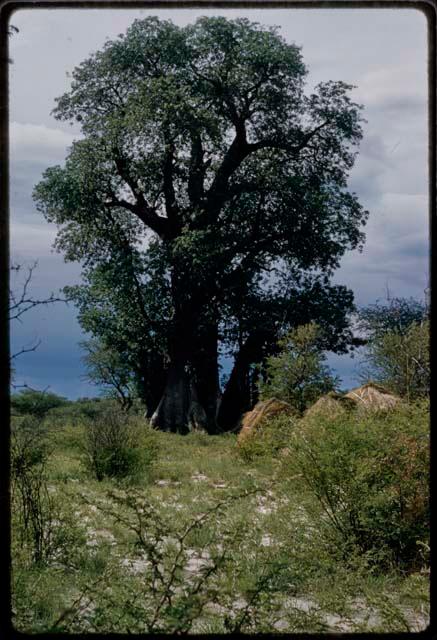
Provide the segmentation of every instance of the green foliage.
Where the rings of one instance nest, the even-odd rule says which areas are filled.
[[[351,414],[333,419],[322,416],[303,418],[300,429],[294,432],[290,441],[290,454],[284,461],[291,475],[298,473],[312,495],[316,497],[322,509],[322,522],[342,545],[347,556],[354,547],[369,556],[369,560],[381,568],[394,563],[406,569],[417,568],[423,561],[422,546],[428,544],[429,528],[429,405],[422,403],[375,414]]]
[[[118,404],[115,400],[97,397],[93,398],[80,398],[69,403],[68,405],[51,409],[46,416],[45,421],[48,425],[58,426],[62,427],[63,425],[68,424],[75,426],[83,425],[94,419],[103,413],[113,408],[120,409]]]
[[[419,631],[427,625],[429,613],[429,576],[426,568],[407,575],[395,565],[384,564],[384,571],[378,571],[375,553],[363,553],[358,545],[346,545],[325,521],[316,498],[292,469],[294,435],[305,421],[290,422],[287,446],[289,450],[282,466],[269,456],[255,456],[252,463],[243,464],[236,458],[235,433],[211,437],[196,432],[185,436],[154,431],[161,450],[150,477],[155,481],[126,487],[111,477],[100,482],[81,469],[78,443],[85,426],[72,426],[67,417],[53,430],[47,417],[43,423],[50,441],[50,454],[46,449],[45,480],[54,509],[52,553],[41,563],[32,562],[32,544],[21,535],[19,502],[14,501],[12,513],[12,577],[14,628],[27,634],[58,632],[75,633],[145,633],[148,629],[169,632],[188,630],[190,634],[221,633],[293,633]],[[390,463],[410,474],[419,459],[409,451]],[[429,548],[425,537],[418,547],[426,565]],[[416,432],[404,418],[397,416],[403,432]],[[416,424],[414,408],[407,421]],[[105,406],[107,401],[82,401]],[[22,420],[16,419],[13,426],[19,427]],[[375,450],[386,444],[380,440]],[[181,536],[191,527],[182,543]]]
[[[74,545],[79,543],[78,533],[70,514],[64,510],[65,504],[56,500],[49,487],[49,458],[51,454],[50,443],[47,430],[43,428],[41,420],[27,415],[12,431],[11,446],[11,500],[13,508],[13,522],[15,534],[14,545],[20,545],[23,553],[29,557],[31,564],[40,565],[49,563],[55,558],[60,562],[74,555]]]
[[[43,392],[25,388],[18,393],[11,396],[11,410],[19,415],[32,415],[38,418],[42,418],[52,409],[59,407],[66,407],[70,402],[65,398],[50,392],[45,391]]]
[[[298,418],[287,415],[279,415],[270,419],[266,419],[259,424],[253,434],[241,440],[238,444],[237,452],[240,457],[247,462],[252,462],[261,458],[275,458],[287,452],[291,439],[291,435],[296,427]]]
[[[387,304],[376,303],[360,310],[358,317],[358,326],[366,340],[366,345],[362,378],[375,380],[409,401],[429,395],[430,379],[430,333],[429,310],[427,303],[410,298],[388,298]]]
[[[220,630],[229,633],[247,632],[268,625],[268,615],[278,607],[271,602],[271,595],[277,593],[284,564],[271,558],[259,558],[259,563],[251,563],[251,574],[244,577],[244,606],[236,607],[234,602],[235,594],[226,587],[227,576],[233,574],[233,583],[247,567],[235,563],[235,550],[244,538],[241,519],[235,517],[235,509],[242,508],[249,498],[261,492],[258,488],[238,493],[232,493],[214,501],[212,505],[178,523],[162,513],[158,503],[131,489],[129,494],[111,491],[104,500],[98,502],[98,509],[108,516],[130,536],[131,546],[142,567],[136,580],[119,578],[110,591],[101,586],[109,581],[110,573],[104,571],[100,581],[83,590],[83,595],[52,624],[55,631],[73,631],[82,629],[78,613],[86,595],[95,605],[90,615],[93,630],[103,633],[117,632],[120,627],[130,633],[191,633],[209,604],[226,612]],[[185,569],[191,564],[199,565],[194,572]],[[196,540],[200,549],[194,553],[192,547]]]
[[[321,332],[318,326],[313,322],[306,325],[300,326],[290,332],[278,342],[280,353],[267,359],[266,374],[266,381],[260,383],[260,398],[265,399],[275,397],[290,404],[301,413],[319,397],[325,393],[334,390],[338,383],[324,363],[325,357],[320,348]]]
[[[86,429],[85,440],[86,465],[99,481],[106,477],[124,478],[128,477],[134,478],[149,467],[155,459],[157,454],[156,440],[153,432],[144,420],[129,415],[118,409],[114,408],[106,411],[89,422]]]
[[[83,360],[87,368],[87,379],[92,383],[102,387],[106,390],[106,395],[110,397],[115,397],[123,409],[129,410],[132,406],[133,400],[135,394],[134,383],[131,369],[126,361],[121,357],[120,353],[94,339],[81,343],[81,347],[85,350],[86,354]]]
[[[40,464],[45,464],[49,455],[49,448],[46,430],[41,419],[31,415],[27,415],[21,420],[13,422],[11,433],[12,438],[11,449],[11,469],[13,476],[34,466]]]
[[[184,345],[179,371],[193,371],[194,382],[209,377],[204,386],[213,387],[219,365],[208,360],[208,375],[194,355],[217,351],[218,336],[235,356],[248,340],[256,343],[258,356],[246,366],[261,361],[274,345],[279,330],[315,319],[330,329],[325,335],[332,348],[346,349],[351,336],[346,315],[353,309],[353,292],[329,281],[344,252],[363,245],[362,229],[368,214],[345,186],[362,134],[362,107],[350,100],[351,85],[332,81],[319,84],[312,93],[304,93],[306,70],[299,47],[285,42],[277,30],[244,19],[202,18],[184,28],[153,17],[135,21],[127,31],[82,62],[73,72],[71,89],[57,100],[55,115],[60,120],[81,123],[83,137],[72,144],[64,166],[49,167],[33,193],[38,207],[48,221],[59,225],[55,246],[69,260],[83,263],[83,285],[66,291],[78,306],[82,327],[116,351],[136,380],[139,395],[154,409],[165,385],[165,370],[176,358],[174,344]],[[266,277],[275,270],[276,278]]]
[[[164,276],[166,267],[160,247],[153,241],[149,242],[147,253],[142,254],[128,243],[120,229],[120,238],[114,237],[110,256],[103,264],[93,265],[84,273],[84,284],[66,288],[67,295],[79,307],[79,321],[84,330],[93,335],[94,339],[82,344],[87,352],[84,359],[89,365],[89,374],[92,381],[99,382],[112,389],[122,398],[120,391],[126,396],[138,395],[150,405],[156,402],[157,388],[161,394],[165,378],[163,372],[163,359],[167,343],[168,321],[171,314],[167,281]]]
[[[392,298],[388,297],[386,305],[377,302],[359,310],[359,327],[364,333],[368,339],[372,340],[378,338],[388,333],[394,333],[403,335],[408,332],[410,326],[414,323],[420,324],[427,319],[429,312],[427,305],[423,302],[412,298]]]
[[[420,323],[413,322],[402,332],[391,331],[377,336],[368,343],[365,360],[366,366],[365,377],[371,376],[375,381],[379,382],[408,401],[427,396],[430,390],[430,324],[428,319]]]

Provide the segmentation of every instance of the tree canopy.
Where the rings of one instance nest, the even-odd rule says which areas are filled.
[[[54,114],[60,120],[81,122],[83,138],[73,143],[64,166],[49,167],[35,190],[36,202],[48,221],[58,223],[56,246],[68,260],[82,261],[84,284],[70,293],[79,304],[82,321],[103,341],[129,352],[143,376],[166,375],[151,420],[162,429],[186,430],[193,401],[204,408],[207,429],[229,428],[245,407],[250,366],[272,352],[280,329],[316,320],[325,331],[327,348],[344,351],[352,338],[346,315],[353,309],[353,292],[329,281],[344,252],[361,246],[367,213],[346,186],[362,134],[361,106],[350,100],[351,85],[333,81],[322,83],[309,96],[303,92],[307,72],[299,47],[285,42],[277,30],[241,19],[201,18],[185,28],[153,17],[135,21],[127,31],[74,69],[71,89],[58,99]],[[236,362],[221,400],[218,372],[219,348],[232,353]],[[159,354],[160,365],[150,354]]]
[[[339,381],[325,363],[326,355],[320,350],[321,333],[316,323],[312,322],[305,325],[301,325],[289,332],[278,341],[279,351],[278,355],[268,357],[266,363],[266,379],[260,381],[260,393],[262,400],[274,397],[289,403],[301,414],[321,396],[337,389]]]
[[[386,304],[376,303],[360,309],[359,316],[359,327],[366,336],[366,347],[364,353],[364,369],[362,377],[366,380],[372,379],[384,385],[408,401],[427,396],[430,390],[430,322],[429,307],[427,302],[411,298],[388,297]]]

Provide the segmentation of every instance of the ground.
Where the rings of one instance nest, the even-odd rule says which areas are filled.
[[[188,631],[192,633],[249,632],[418,631],[428,626],[428,575],[424,570],[404,575],[395,571],[375,572],[359,556],[346,558],[337,555],[317,525],[316,508],[300,484],[284,477],[282,459],[263,458],[250,463],[239,458],[235,435],[209,436],[202,434],[177,435],[157,432],[158,453],[154,465],[132,481],[95,480],[83,464],[82,436],[84,427],[68,425],[50,430],[51,451],[48,470],[48,489],[58,513],[52,524],[59,532],[56,549],[46,563],[34,566],[16,540],[14,547],[14,624],[20,631],[37,632],[53,630],[95,632]]]

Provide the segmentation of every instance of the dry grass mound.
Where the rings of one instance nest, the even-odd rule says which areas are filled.
[[[368,410],[384,410],[391,409],[398,405],[401,401],[399,397],[391,393],[380,385],[372,382],[369,382],[348,392],[344,397],[351,399],[356,405],[356,407]]]
[[[254,433],[265,419],[269,419],[280,414],[285,414],[294,415],[295,411],[291,405],[275,398],[271,398],[267,400],[258,402],[252,411],[245,413],[242,419],[242,426],[237,442],[240,443],[246,439],[250,435]]]
[[[305,416],[309,417],[322,415],[331,418],[336,418],[343,415],[356,408],[356,403],[353,399],[335,392],[329,392],[329,393],[321,397],[306,411]]]

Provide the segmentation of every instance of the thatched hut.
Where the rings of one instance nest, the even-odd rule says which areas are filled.
[[[384,410],[391,409],[398,405],[401,401],[399,397],[393,394],[377,383],[369,382],[348,392],[345,397],[353,401],[358,409],[373,410]]]
[[[356,403],[353,399],[335,392],[330,392],[321,397],[310,407],[309,407],[305,413],[305,417],[320,416],[331,418],[337,418],[356,408]]]
[[[245,413],[242,419],[242,426],[238,438],[238,443],[240,443],[246,438],[257,430],[262,422],[267,419],[283,413],[290,415],[294,415],[295,411],[291,405],[275,398],[271,398],[267,400],[258,402],[252,411]]]

